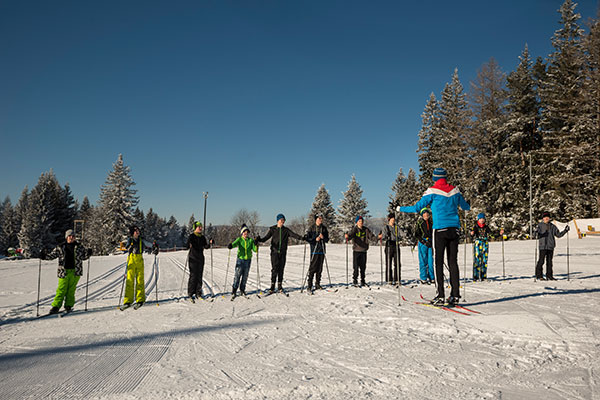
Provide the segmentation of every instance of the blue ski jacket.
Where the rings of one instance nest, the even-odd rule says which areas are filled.
[[[398,207],[397,211],[409,213],[417,213],[425,207],[430,206],[433,218],[433,229],[436,230],[448,228],[460,228],[460,222],[457,210],[459,206],[466,211],[470,210],[470,206],[463,197],[458,188],[448,184],[444,178],[437,180],[433,186],[427,189],[420,200],[413,206]]]

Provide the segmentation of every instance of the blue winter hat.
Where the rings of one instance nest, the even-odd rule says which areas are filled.
[[[355,220],[356,224],[359,220],[363,220],[363,217],[359,215],[359,217],[358,215]]]
[[[284,215],[281,213],[277,215],[276,220],[277,221],[279,221],[281,219],[285,220],[286,219]]]
[[[443,168],[435,168],[433,172],[433,180],[434,182],[438,180],[438,179],[447,178],[447,171]]]
[[[480,219],[485,219],[485,214],[483,213],[479,213],[477,216],[478,221]]]

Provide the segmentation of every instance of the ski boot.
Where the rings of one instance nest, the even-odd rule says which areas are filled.
[[[131,307],[131,303],[125,303],[119,307],[120,311],[123,311],[130,307]]]
[[[135,310],[136,310],[143,306],[144,302],[137,302],[139,303],[135,303],[133,307],[134,309]]]
[[[435,306],[443,306],[445,302],[443,298],[441,297],[436,297],[430,301],[431,304]]]
[[[446,301],[445,305],[448,307],[453,307],[458,304],[459,300],[459,298],[457,297],[450,296]]]
[[[65,309],[66,313],[69,313],[73,311],[73,307],[67,306],[65,306]]]
[[[50,315],[57,314],[58,314],[60,309],[58,308],[60,307],[52,307],[49,312],[48,314]]]

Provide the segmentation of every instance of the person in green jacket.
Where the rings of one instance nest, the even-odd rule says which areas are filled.
[[[249,238],[249,228],[244,224],[241,229],[241,236],[227,246],[229,250],[236,246],[238,250],[232,292],[232,301],[237,295],[237,289],[240,288],[241,295],[246,296],[246,284],[250,268],[252,255],[252,251],[257,252],[257,247],[255,241],[251,238]]]

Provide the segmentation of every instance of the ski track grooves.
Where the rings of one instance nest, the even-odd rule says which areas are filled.
[[[47,354],[44,348],[40,348],[41,354],[32,355],[22,360],[18,358],[4,362],[1,368],[3,379],[0,383],[0,398],[82,398],[132,392],[146,378],[153,364],[158,362],[165,355],[173,339],[170,335],[156,338],[143,338],[133,341],[125,339],[115,340],[116,343],[97,346],[91,341],[89,350],[85,344],[78,344],[73,351],[69,349],[70,343],[62,343],[60,348],[54,347],[50,349],[51,353]]]

